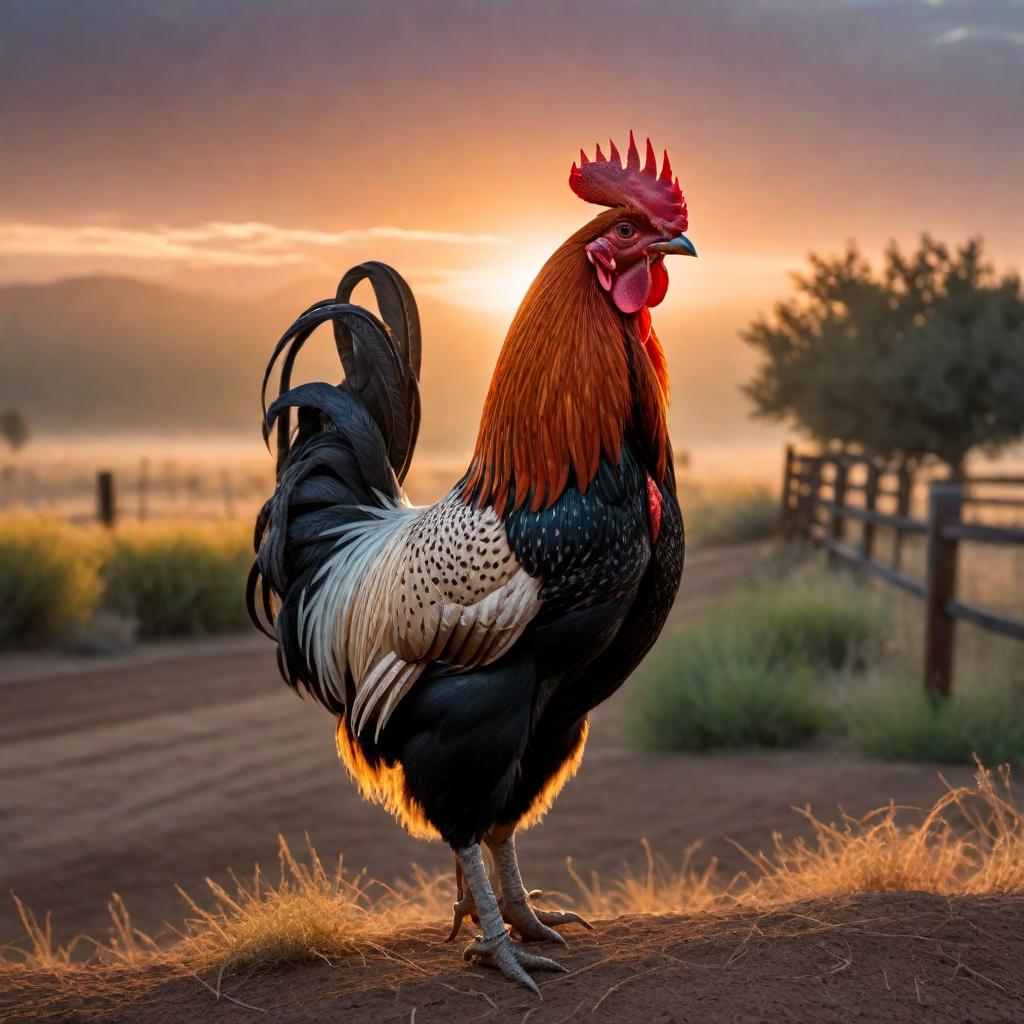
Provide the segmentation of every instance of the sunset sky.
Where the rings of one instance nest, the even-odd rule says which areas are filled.
[[[690,203],[690,233],[701,258],[675,270],[664,317],[685,326],[688,311],[717,311],[737,326],[777,297],[808,249],[836,250],[852,237],[873,255],[892,237],[909,242],[924,228],[950,241],[981,233],[997,265],[1024,265],[1024,4],[851,0],[640,0],[546,3],[157,0],[8,0],[0,10],[0,282],[49,280],[69,274],[112,272],[225,291],[272,289],[311,275],[330,275],[368,256],[392,261],[422,294],[507,318],[543,258],[590,214],[565,184],[578,149],[634,130],[668,148]]]

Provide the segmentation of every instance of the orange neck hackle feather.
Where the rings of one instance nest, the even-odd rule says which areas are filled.
[[[660,481],[663,477],[667,455],[666,407],[668,396],[667,366],[646,308],[631,317],[620,314],[607,299],[587,259],[584,246],[605,232],[627,211],[619,208],[603,212],[559,247],[542,268],[517,311],[496,364],[463,494],[478,505],[491,505],[500,516],[510,505],[538,510],[552,505],[567,487],[571,471],[581,491],[594,479],[602,455],[617,465],[625,430],[635,428],[650,453]]]

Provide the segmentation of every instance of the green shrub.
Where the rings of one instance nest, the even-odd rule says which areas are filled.
[[[706,623],[678,629],[669,634],[647,660],[635,679],[628,728],[635,741],[653,749],[698,751],[713,748],[759,745],[778,747],[796,746],[814,736],[824,723],[824,705],[809,666],[774,659],[771,653],[757,645],[755,634],[739,622],[709,617]]]
[[[684,484],[681,488],[687,539],[688,543],[696,547],[755,541],[775,534],[779,518],[779,501],[768,488],[759,485],[741,486],[688,486]]]
[[[846,666],[859,667],[881,643],[885,628],[882,610],[871,593],[848,580],[816,574],[763,583],[720,599],[695,620],[667,633],[640,669],[631,685],[633,697],[628,729],[640,744],[660,749],[693,750],[754,745],[791,746],[807,740],[821,730],[827,720],[826,695],[819,681],[830,671]]]
[[[242,629],[248,622],[243,595],[245,578],[252,555],[248,533],[241,527],[174,527],[145,527],[121,528],[116,534],[103,571],[105,586],[104,605],[111,611],[136,619],[141,637],[191,636]]]
[[[54,519],[5,516],[0,521],[0,648],[27,647],[67,637],[86,622],[96,606],[101,587],[98,572],[100,539],[95,531],[78,529]]]
[[[1000,687],[989,684],[957,691],[946,701],[934,701],[926,695],[919,680],[906,677],[881,677],[857,689],[845,702],[844,709],[848,730],[855,743],[866,752],[889,760],[916,760],[971,764],[975,755],[985,764],[1024,763],[1024,696],[1006,684]]]
[[[4,517],[0,522],[0,648],[24,647],[65,638],[81,627],[94,612],[101,590],[98,568],[102,538],[94,531],[75,528],[55,520],[23,517]]]
[[[798,575],[782,582],[766,583],[724,599],[716,608],[719,615],[742,621],[754,637],[756,646],[767,651],[772,662],[794,661],[820,668],[863,667],[880,643],[885,633],[885,611],[872,592],[846,577],[816,574]]]

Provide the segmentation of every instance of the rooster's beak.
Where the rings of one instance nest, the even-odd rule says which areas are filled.
[[[648,247],[650,250],[667,254],[678,254],[696,257],[697,255],[695,248],[686,235],[681,233],[671,240],[655,243]]]

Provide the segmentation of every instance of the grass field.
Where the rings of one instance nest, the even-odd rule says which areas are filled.
[[[127,519],[111,533],[92,525],[73,525],[55,515],[0,515],[0,649],[52,645],[101,647],[113,623],[114,640],[135,634],[141,639],[221,633],[248,628],[242,594],[251,558],[251,521],[238,519],[216,521],[190,518],[136,522]],[[713,484],[683,483],[683,493],[688,511],[688,540],[693,547],[740,542],[770,535],[777,521],[775,500],[765,488],[721,482]]]
[[[125,632],[145,638],[206,634],[242,629],[247,622],[242,587],[251,558],[251,535],[245,524],[129,524],[110,533],[95,526],[76,526],[54,518],[10,516],[0,518],[0,649],[55,644],[89,645],[95,636],[97,618],[103,614],[121,619]]]

